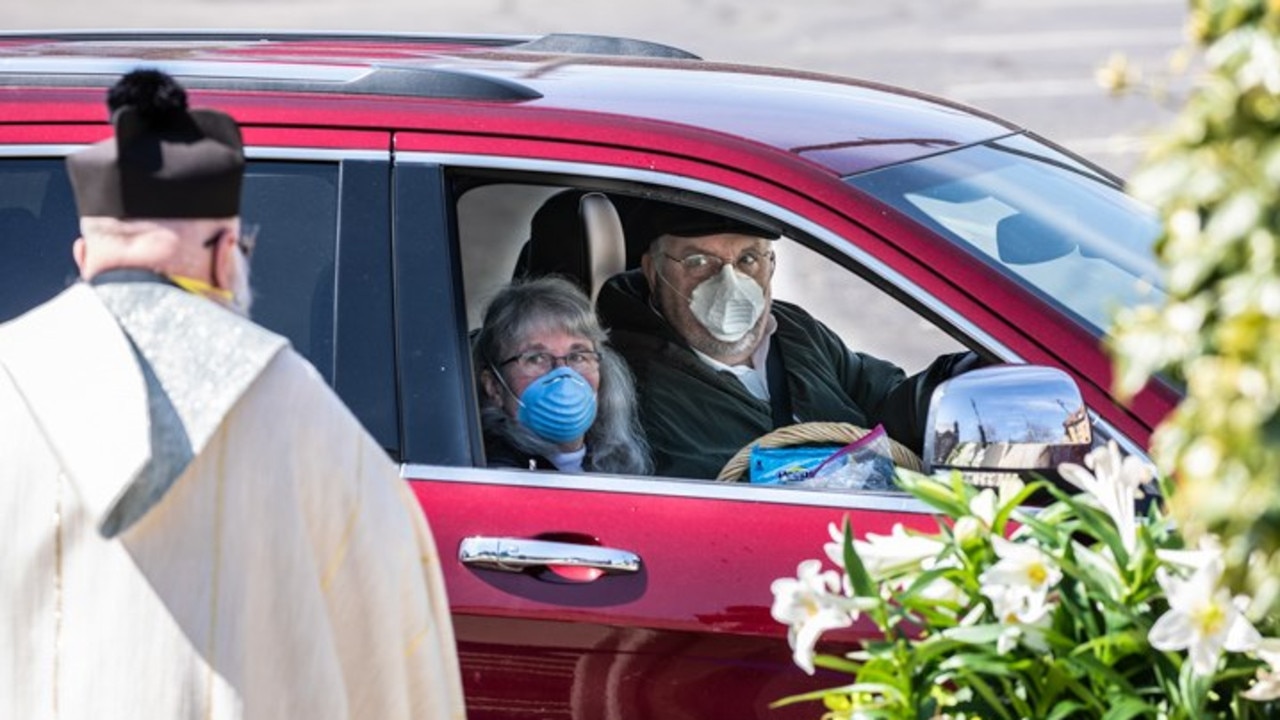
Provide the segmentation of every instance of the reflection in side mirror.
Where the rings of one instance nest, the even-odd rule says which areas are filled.
[[[927,473],[959,469],[970,483],[991,487],[1012,474],[1028,479],[1032,473],[1052,479],[1060,462],[1082,463],[1093,442],[1088,412],[1075,382],[1064,372],[1054,368],[1029,365],[1004,365],[977,369],[947,380],[934,391],[928,414],[923,459]]]

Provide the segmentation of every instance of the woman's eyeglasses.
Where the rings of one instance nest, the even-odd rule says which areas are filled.
[[[576,350],[561,356],[543,351],[530,351],[521,353],[501,361],[497,366],[504,367],[514,363],[518,371],[525,375],[537,375],[546,374],[559,365],[563,364],[580,373],[595,371],[598,367],[601,359],[601,353],[593,350]]]

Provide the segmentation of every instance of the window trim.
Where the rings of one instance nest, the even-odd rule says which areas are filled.
[[[339,161],[346,160],[372,160],[390,161],[392,156],[391,151],[367,150],[343,150],[339,149],[278,146],[257,146],[249,145],[244,148],[247,160]],[[0,145],[0,158],[17,157],[64,157],[89,147],[90,143],[74,144],[56,143],[44,144],[35,143],[31,144]]]
[[[442,482],[466,484],[526,487],[531,488],[648,496],[681,497],[695,499],[775,505],[807,506],[933,515],[938,511],[926,503],[904,492],[856,492],[754,485],[744,482],[731,483],[708,480],[657,476],[635,476],[604,474],[575,474],[514,468],[461,467],[419,463],[401,464],[401,477],[409,482]]]

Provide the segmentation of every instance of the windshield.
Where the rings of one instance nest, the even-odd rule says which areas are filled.
[[[1067,310],[1097,335],[1108,333],[1114,312],[1118,307],[1163,300],[1164,290],[1153,248],[1161,227],[1155,214],[1104,178],[1073,159],[1023,136],[1011,137],[847,178],[848,183],[891,205]]]

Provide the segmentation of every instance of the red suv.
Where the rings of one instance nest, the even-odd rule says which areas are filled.
[[[565,35],[537,37],[92,32],[0,34],[0,322],[46,300],[75,279],[70,249],[78,224],[62,158],[109,134],[103,92],[126,69],[157,66],[189,87],[193,105],[221,107],[242,123],[250,161],[242,213],[261,228],[254,258],[255,319],[292,339],[396,460],[429,514],[441,550],[456,559],[445,566],[471,718],[682,718],[810,717],[814,708],[767,709],[780,696],[831,684],[833,678],[809,678],[792,666],[782,627],[770,618],[770,583],[820,551],[828,523],[849,515],[858,530],[887,532],[894,522],[929,523],[927,509],[901,493],[820,491],[678,478],[561,474],[485,467],[468,338],[488,297],[514,274],[565,273],[593,292],[612,274],[634,268],[643,249],[628,239],[634,206],[645,199],[687,203],[783,229],[773,294],[799,303],[843,336],[846,344],[915,370],[940,352],[968,348],[997,363],[1044,366],[1065,372],[1067,391],[1045,388],[1055,403],[1076,394],[1075,419],[1088,418],[1094,442],[1111,438],[1136,453],[1177,398],[1177,389],[1156,382],[1127,407],[1112,398],[1109,361],[1100,346],[1113,308],[1162,296],[1151,246],[1159,226],[1108,173],[1008,122],[951,103],[874,83],[783,70],[715,64],[678,49],[626,39]],[[987,429],[1017,425],[1052,403],[999,404],[996,388],[979,384],[954,396],[991,409]]]

